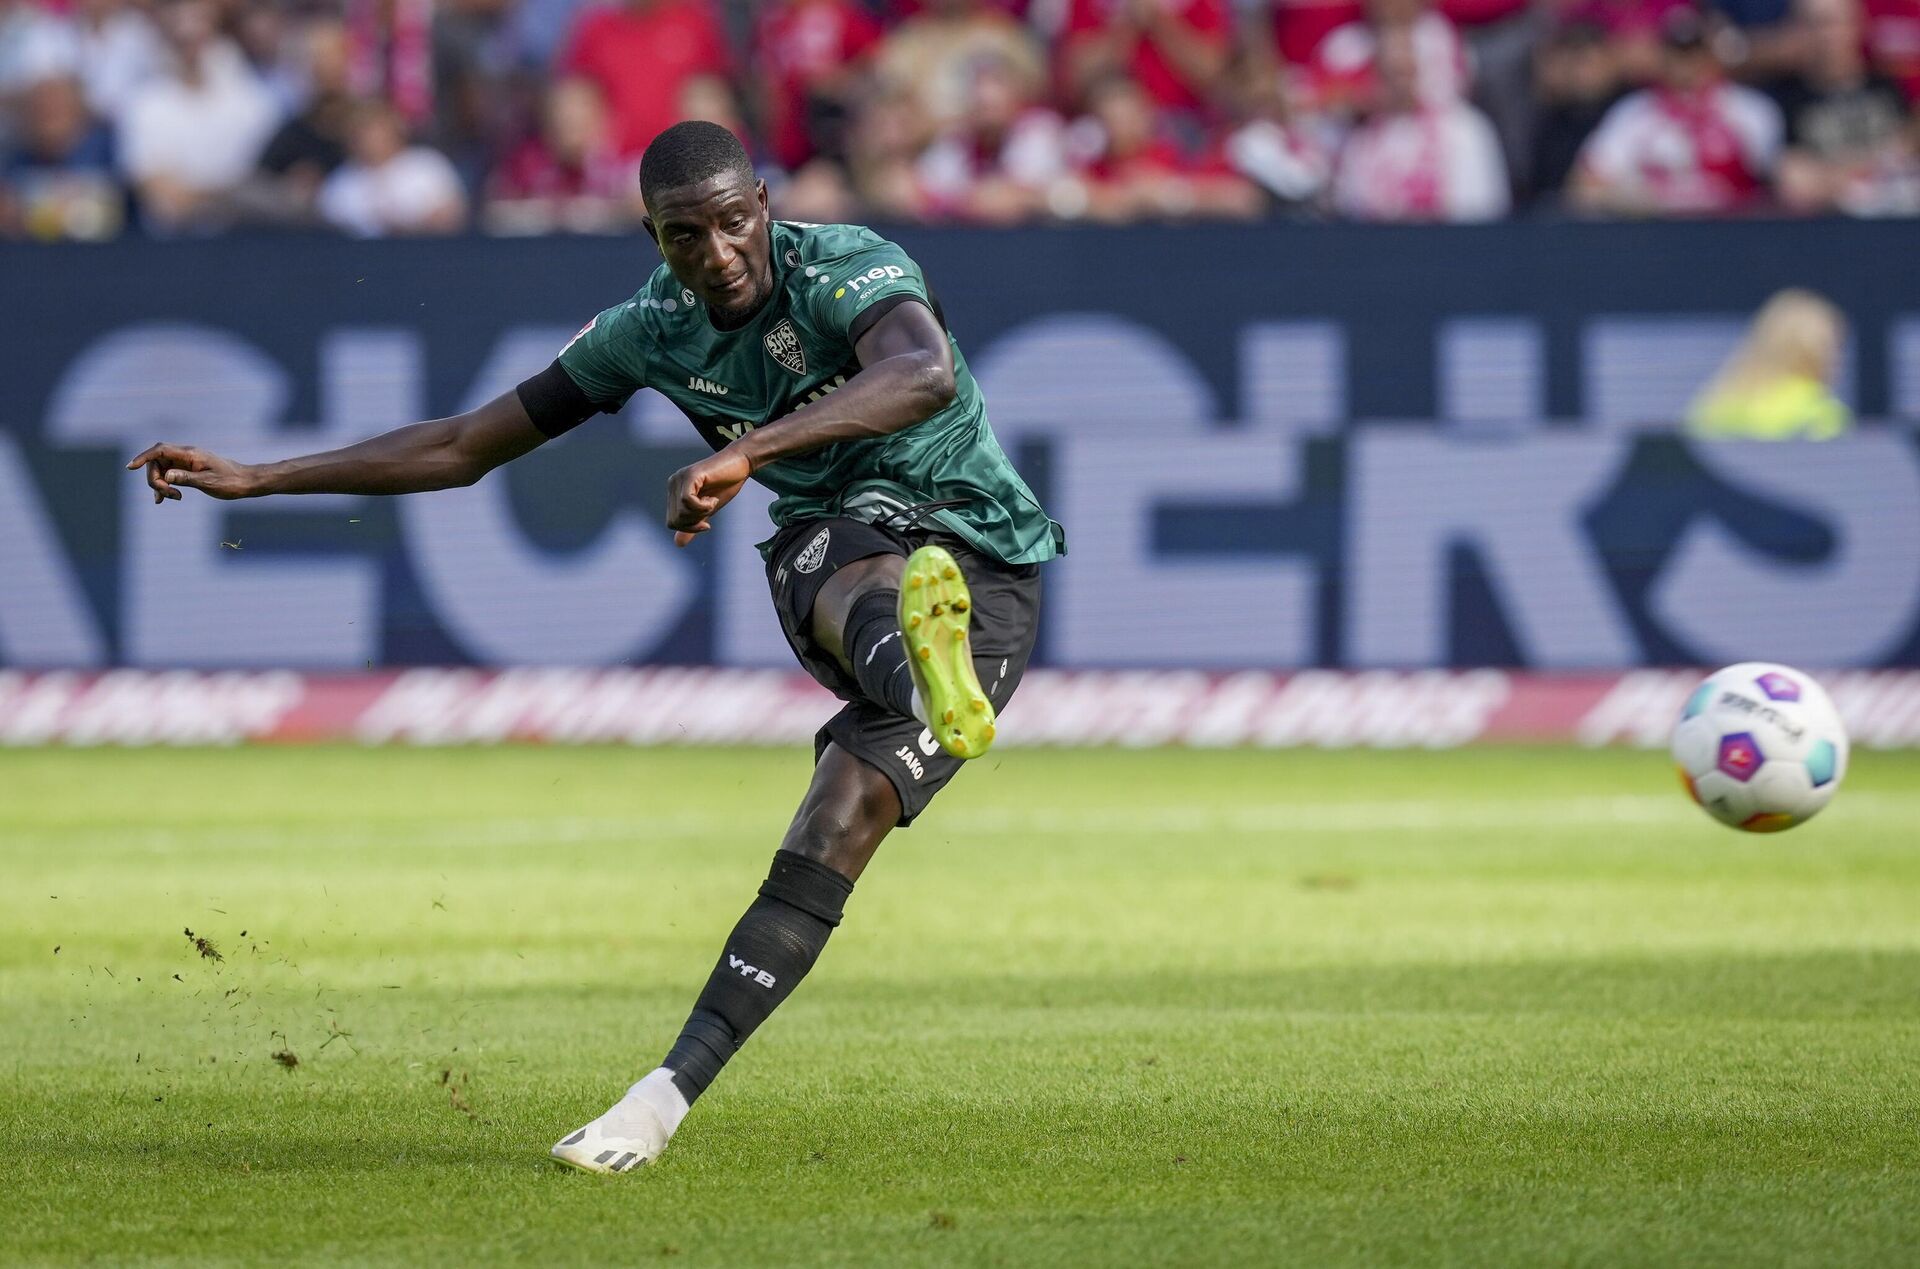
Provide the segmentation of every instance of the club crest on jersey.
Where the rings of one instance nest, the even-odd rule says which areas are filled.
[[[799,336],[790,319],[783,318],[763,338],[768,355],[795,375],[805,375],[806,363]]]
[[[812,573],[820,568],[824,561],[830,538],[830,529],[824,527],[798,555],[794,562],[794,571],[804,574]]]

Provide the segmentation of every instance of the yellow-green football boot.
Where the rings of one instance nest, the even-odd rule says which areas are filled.
[[[900,592],[899,619],[908,652],[908,662],[925,715],[923,719],[942,748],[956,759],[978,758],[990,748],[995,736],[995,711],[975,672],[968,633],[972,603],[966,580],[954,557],[943,547],[929,545],[916,550],[908,559]]]

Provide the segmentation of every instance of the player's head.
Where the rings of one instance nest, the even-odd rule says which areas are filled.
[[[648,212],[644,223],[676,278],[721,319],[743,320],[764,305],[772,290],[770,223],[765,185],[756,178],[745,148],[733,133],[717,124],[696,120],[679,123],[657,136],[643,154],[640,173],[641,193]]]

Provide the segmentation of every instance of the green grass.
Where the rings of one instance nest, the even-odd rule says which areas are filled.
[[[756,883],[808,773],[795,752],[259,749],[239,752],[0,752],[0,1129],[1,1259],[45,1262],[759,1264],[1916,1264],[1920,1242],[1920,760],[1863,753],[1835,806],[1811,826],[1769,839],[1721,830],[1685,802],[1659,755],[1535,750],[1442,753],[1012,752],[987,758],[880,854],[814,976],[733,1063],[656,1167],[613,1180],[560,1171],[544,1151],[657,1061]],[[224,960],[199,956],[184,929],[214,941]]]

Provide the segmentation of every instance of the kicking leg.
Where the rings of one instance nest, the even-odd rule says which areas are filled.
[[[951,757],[966,759],[982,755],[995,737],[995,712],[977,677],[968,633],[972,602],[967,582],[952,554],[938,546],[924,546],[907,558],[886,554],[856,561],[840,568],[818,593],[810,618],[812,639],[851,675],[867,698],[901,716],[919,719]]]
[[[736,925],[681,1034],[661,1066],[634,1085],[613,1109],[556,1144],[551,1154],[561,1162],[590,1172],[622,1172],[658,1157],[689,1108],[751,1034],[793,990],[817,960],[860,873],[901,815],[900,797],[886,775],[835,745],[828,745],[816,766],[814,777],[755,900]]]

